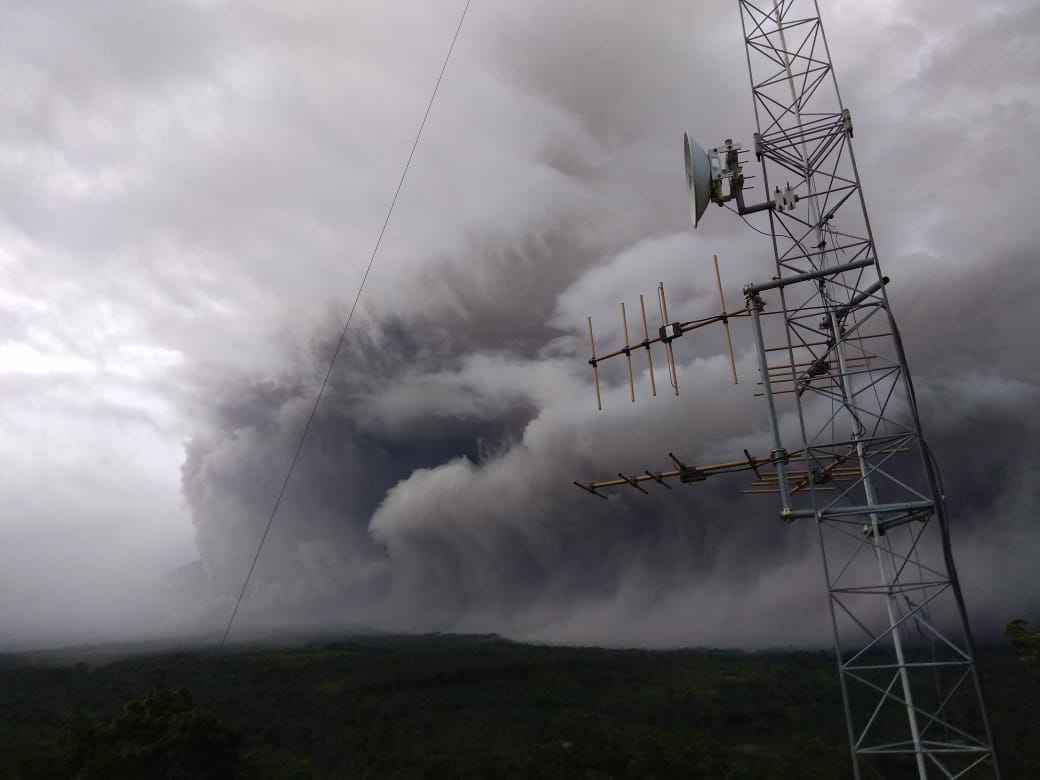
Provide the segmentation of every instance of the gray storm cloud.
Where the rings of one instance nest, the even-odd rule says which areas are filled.
[[[555,125],[541,125],[544,143],[503,145],[527,155],[525,166],[555,171],[556,185],[547,203],[514,207],[509,177],[486,180],[482,194],[492,204],[500,198],[509,228],[467,226],[467,244],[435,268],[440,279],[418,310],[398,313],[388,336],[377,313],[366,324],[371,338],[366,354],[351,351],[317,421],[315,453],[300,467],[296,488],[299,499],[278,518],[279,532],[266,548],[252,597],[263,612],[265,588],[283,591],[293,582],[337,583],[343,590],[328,619],[405,629],[474,629],[575,642],[781,644],[826,641],[821,579],[812,537],[805,529],[782,528],[767,500],[741,499],[738,480],[653,496],[619,495],[607,504],[579,492],[571,480],[663,466],[674,449],[692,462],[739,456],[742,449],[763,447],[763,411],[752,397],[754,370],[745,349],[738,349],[745,385],[730,388],[719,339],[709,335],[681,346],[680,398],[643,399],[634,409],[618,375],[607,375],[607,412],[592,412],[590,378],[585,375],[582,313],[591,312],[602,325],[601,337],[618,339],[616,301],[652,291],[658,277],[672,281],[673,307],[715,309],[705,242],[681,231],[682,193],[651,179],[650,173],[675,169],[672,148],[637,148],[646,143],[647,125],[681,127],[689,109],[672,114],[679,95],[668,92],[668,74],[680,67],[683,37],[664,32],[669,17],[684,10],[669,6],[657,19],[612,6],[585,32],[584,53],[575,38],[589,18],[582,13],[558,19],[533,52],[524,39],[531,29],[515,24],[504,38],[496,76],[522,86],[541,115],[561,108],[571,118]],[[1039,536],[1031,522],[1026,474],[1036,465],[1028,446],[979,446],[995,432],[1016,429],[1028,441],[1035,418],[1036,374],[1003,363],[1014,342],[997,336],[1016,316],[1003,308],[991,308],[987,336],[963,316],[982,297],[1012,294],[1014,287],[996,292],[990,275],[1038,273],[1011,258],[985,257],[986,271],[973,271],[969,257],[952,266],[958,271],[940,283],[916,284],[917,303],[896,314],[903,315],[934,442],[947,463],[960,551],[987,616],[1036,609],[1038,592],[1027,576]],[[224,471],[211,487],[204,473],[205,464],[229,442],[197,450],[184,479],[199,526],[200,551],[213,568],[236,583],[272,496],[245,515],[222,512],[193,497],[201,484],[225,497],[238,479],[251,496],[263,482],[263,457],[230,446]],[[303,400],[258,408],[261,428],[277,419],[276,431],[242,446],[251,450],[286,452],[299,429]],[[734,289],[749,278],[768,274],[768,247],[725,232],[727,243],[755,256],[723,264]],[[939,65],[947,50],[938,44],[901,91],[926,100],[931,76],[940,87],[949,76]],[[997,578],[992,557],[1015,528],[1020,550]],[[232,557],[218,539],[230,527],[249,528],[238,540],[247,547]],[[642,47],[657,47],[651,66],[632,71]],[[929,224],[941,219],[936,204],[922,201],[919,211]],[[316,545],[326,549],[328,562],[315,562],[307,551]],[[1004,616],[982,621],[990,631]],[[990,350],[983,368],[974,357]]]
[[[829,630],[814,528],[782,525],[769,497],[742,497],[740,476],[648,495],[621,491],[605,503],[578,490],[571,482],[667,466],[669,450],[696,464],[765,449],[765,421],[747,327],[733,324],[740,385],[732,386],[722,332],[706,331],[677,343],[681,395],[672,397],[658,362],[659,397],[651,399],[645,365],[637,361],[638,404],[631,404],[622,363],[603,369],[605,412],[595,412],[584,317],[592,314],[599,344],[620,343],[620,300],[630,312],[664,280],[671,310],[693,318],[718,308],[711,258],[718,253],[731,306],[744,283],[773,275],[770,244],[722,209],[690,231],[677,140],[686,128],[710,145],[728,137],[748,143],[754,123],[734,2],[600,2],[497,4],[474,0],[351,328],[250,584],[235,630],[348,627],[491,631],[546,641],[754,646],[827,643]],[[147,12],[120,2],[58,11],[22,6],[0,33],[0,50],[17,87],[1,94],[3,192],[0,318],[12,342],[44,366],[3,374],[11,476],[0,486],[13,514],[0,526],[2,549],[34,551],[2,560],[4,590],[24,595],[0,610],[0,635],[121,633],[158,619],[161,632],[222,632],[270,514],[362,274],[463,3],[313,4],[297,11],[271,1],[243,8],[217,2],[172,4]],[[844,98],[855,116],[857,157],[895,313],[904,332],[929,439],[943,467],[968,603],[984,632],[1039,609],[1036,449],[1040,384],[1029,336],[1037,330],[1038,164],[1020,145],[1040,132],[1040,20],[1034,3],[842,2],[820,3]],[[180,596],[112,584],[184,562],[186,542],[166,541],[179,522],[190,529],[201,564]],[[44,559],[64,562],[53,582],[34,574]]]

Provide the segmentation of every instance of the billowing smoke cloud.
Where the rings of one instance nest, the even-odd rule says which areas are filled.
[[[695,503],[665,496],[625,497],[604,503],[574,488],[573,478],[591,479],[604,469],[663,468],[670,448],[690,459],[732,457],[735,441],[753,447],[760,433],[754,413],[751,395],[725,400],[729,361],[718,355],[687,360],[679,379],[690,398],[718,396],[710,415],[692,415],[682,400],[663,396],[634,409],[619,384],[611,382],[604,398],[611,417],[596,414],[587,374],[565,331],[520,333],[511,349],[503,350],[493,327],[482,345],[480,318],[470,313],[440,320],[441,328],[419,318],[355,335],[305,445],[288,497],[263,554],[251,597],[259,609],[275,609],[281,599],[328,597],[320,619],[374,623],[395,628],[487,628],[509,632],[546,630],[569,613],[624,598],[648,605],[682,589],[781,555],[790,536],[770,522],[747,522],[748,511],[725,498],[734,486],[703,486]],[[273,464],[272,453],[291,453],[309,408],[306,387],[259,387],[221,406],[217,437],[194,441],[184,472],[186,493],[196,513],[204,561],[225,595],[236,594],[287,463]],[[666,243],[665,257],[682,258],[687,240]],[[671,642],[682,634],[669,628]]]
[[[449,258],[437,258],[418,275],[429,294],[371,308],[364,326],[352,331],[249,593],[245,620],[286,621],[304,605],[321,605],[306,621],[410,629],[488,630],[554,640],[660,644],[780,644],[826,641],[823,586],[812,528],[783,527],[770,500],[740,497],[738,477],[647,496],[629,490],[604,503],[575,489],[570,481],[666,466],[669,449],[694,463],[733,458],[745,447],[764,449],[764,410],[752,396],[755,372],[746,348],[738,348],[743,385],[731,388],[719,333],[679,343],[681,396],[649,399],[641,365],[641,403],[631,406],[620,374],[607,374],[606,412],[594,413],[581,314],[593,313],[602,338],[619,340],[617,301],[651,293],[658,278],[670,282],[673,309],[698,313],[715,309],[706,238],[692,238],[681,228],[682,191],[662,184],[675,169],[674,136],[691,113],[674,90],[690,86],[669,76],[683,65],[685,37],[666,19],[611,6],[592,16],[561,17],[530,49],[529,29],[515,20],[497,33],[496,79],[528,94],[535,113],[566,112],[567,122],[539,126],[542,142],[521,144],[525,165],[556,180],[542,203],[516,202],[525,174],[482,179],[481,199],[510,205],[487,225],[466,222]],[[955,262],[956,273],[923,280],[931,263],[889,262],[897,311],[903,320],[931,437],[945,466],[965,581],[989,631],[1004,618],[1036,609],[1040,593],[1029,575],[1040,538],[1030,517],[1038,384],[1035,366],[1022,365],[1014,334],[1038,325],[1034,307],[1013,303],[1039,277],[1032,264],[1010,255]],[[313,395],[313,383],[298,375],[244,393],[230,387],[215,416],[213,434],[193,441],[183,483],[196,518],[200,549],[214,582],[227,597],[236,594]],[[730,286],[768,274],[768,247],[728,227],[709,236],[712,245],[736,246],[758,259],[723,261]],[[921,96],[945,51],[938,45],[903,92]],[[932,220],[945,218],[921,191],[899,204]],[[517,147],[508,134],[484,161],[493,172],[504,149],[515,167]],[[740,119],[731,94],[701,97]],[[647,133],[672,127],[660,149],[647,148]],[[438,244],[401,250],[437,254]],[[324,343],[314,351],[316,364],[331,349]],[[720,53],[701,49],[704,62]]]
[[[489,630],[555,640],[664,644],[700,643],[765,644],[825,641],[822,584],[813,529],[780,524],[772,500],[739,496],[740,477],[644,495],[619,490],[607,503],[576,490],[570,480],[667,466],[667,449],[696,464],[731,459],[745,447],[764,452],[763,411],[749,384],[755,373],[745,355],[740,364],[746,387],[729,388],[727,361],[719,354],[683,361],[680,397],[644,398],[633,408],[622,383],[610,384],[603,413],[595,413],[580,350],[558,356],[564,336],[543,341],[540,355],[530,343],[513,351],[454,350],[450,336],[417,320],[388,324],[373,339],[357,338],[316,422],[255,578],[246,615],[278,622],[303,604],[320,610],[307,616],[324,625],[372,625],[389,628]],[[1033,523],[1036,418],[1037,386],[1034,367],[1016,376],[1001,369],[1002,356],[958,366],[958,352],[980,336],[961,314],[973,295],[970,277],[965,286],[937,283],[932,304],[906,316],[926,424],[945,469],[963,577],[987,633],[1008,614],[1025,614],[1037,604],[1032,571],[1040,538]],[[272,463],[272,453],[290,453],[309,409],[304,387],[277,393],[263,387],[222,411],[229,430],[214,442],[195,441],[185,472],[185,487],[199,523],[200,550],[225,595],[235,595],[286,465]],[[1000,316],[990,323],[994,333],[1013,326]],[[931,353],[921,344],[949,344],[949,352]],[[1034,313],[1022,326],[1040,326]]]

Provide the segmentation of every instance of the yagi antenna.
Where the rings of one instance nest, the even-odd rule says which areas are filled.
[[[602,395],[599,378],[599,366],[602,362],[623,355],[626,359],[631,402],[636,400],[632,351],[642,349],[646,351],[651,394],[657,396],[657,389],[652,352],[652,346],[659,344],[664,345],[670,385],[678,396],[678,374],[672,342],[686,333],[720,322],[725,330],[727,348],[734,384],[738,384],[738,379],[729,326],[729,318],[749,315],[748,306],[727,311],[718,262],[717,254],[714,258],[714,268],[721,309],[719,313],[691,321],[672,321],[669,315],[664,282],[658,284],[657,293],[661,324],[655,337],[651,338],[646,313],[645,299],[642,293],[639,298],[644,337],[640,342],[632,343],[630,333],[625,302],[621,302],[621,322],[624,345],[614,350],[597,355],[591,315],[587,318],[591,353],[589,363],[593,370],[597,409],[602,410]]]
[[[776,480],[765,472],[761,472],[759,468],[776,464],[777,460],[773,455],[754,457],[745,450],[745,458],[731,461],[694,466],[688,465],[672,453],[667,453],[673,465],[672,469],[655,472],[647,470],[639,474],[627,475],[618,471],[617,477],[588,483],[574,482],[576,486],[589,493],[601,498],[607,498],[600,490],[623,486],[631,487],[643,493],[649,492],[643,487],[644,483],[656,483],[671,490],[670,482],[676,480],[681,484],[691,484],[705,481],[712,476],[749,471],[754,472],[757,480],[753,485],[765,485],[771,488],[768,492],[777,492],[775,488]],[[796,461],[802,459],[802,452],[787,453],[785,457],[787,461]],[[835,479],[844,477],[844,473],[835,475]],[[762,490],[752,490],[744,492],[766,492]],[[809,472],[798,472],[805,475]]]

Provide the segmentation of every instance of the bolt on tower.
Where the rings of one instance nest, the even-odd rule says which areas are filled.
[[[855,778],[1000,778],[970,628],[951,552],[947,511],[938,469],[923,436],[911,376],[886,292],[853,153],[853,118],[840,97],[816,0],[738,0],[757,125],[750,150],[730,140],[707,151],[686,136],[684,149],[692,219],[696,227],[710,203],[735,206],[739,215],[764,214],[776,262],[772,279],[745,286],[746,308],[726,315],[750,317],[769,423],[770,453],[696,469],[673,458],[676,469],[578,485],[592,493],[607,487],[699,480],[716,473],[749,469],[755,471],[757,491],[776,494],[782,520],[817,524]],[[665,343],[672,377],[671,341],[692,323],[667,325],[663,304],[660,337],[629,345],[621,353]],[[746,204],[744,168],[752,153],[760,164],[765,200]],[[593,345],[592,365],[619,352],[597,356]]]

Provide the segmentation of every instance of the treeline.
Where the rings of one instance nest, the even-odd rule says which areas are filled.
[[[226,777],[359,778],[755,778],[843,778],[851,775],[835,662],[829,654],[800,652],[747,654],[706,651],[663,652],[529,646],[488,637],[362,637],[292,649],[241,648],[224,654],[202,651],[133,656],[97,665],[19,656],[0,658],[0,778],[222,778]],[[1040,778],[1040,741],[1034,715],[1040,689],[1040,675],[1012,655],[993,652],[983,660],[1008,780]]]

